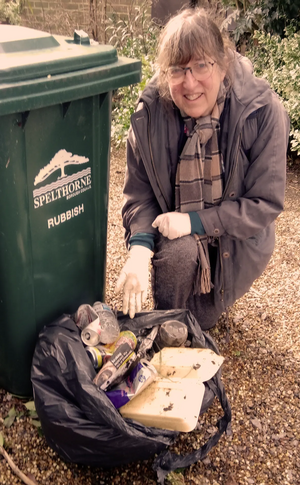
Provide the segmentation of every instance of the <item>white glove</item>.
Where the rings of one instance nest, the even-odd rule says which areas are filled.
[[[157,227],[160,233],[164,236],[171,240],[174,239],[191,234],[191,224],[190,217],[188,213],[174,212],[169,212],[159,215],[153,222],[151,227]]]
[[[143,246],[135,245],[130,248],[129,257],[120,274],[116,286],[116,294],[120,293],[123,289],[123,313],[127,314],[129,309],[129,314],[130,318],[134,318],[136,312],[142,311],[141,310],[142,303],[146,302],[148,285],[149,267],[149,262],[152,252],[151,250]]]

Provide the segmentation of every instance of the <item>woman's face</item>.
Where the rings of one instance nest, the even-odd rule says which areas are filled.
[[[190,70],[186,70],[184,78],[180,84],[174,84],[169,81],[169,87],[171,96],[174,102],[179,109],[184,111],[187,115],[194,118],[210,115],[215,104],[221,83],[224,79],[225,75],[225,71],[221,71],[218,65],[211,59],[206,59],[206,62],[210,62],[213,63],[210,74],[205,80],[199,81],[194,77]],[[185,66],[179,66],[182,67],[191,67],[200,60],[193,59]]]

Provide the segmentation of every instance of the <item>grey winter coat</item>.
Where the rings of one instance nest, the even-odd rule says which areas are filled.
[[[254,77],[249,61],[241,56],[236,55],[234,77],[231,94],[226,102],[220,121],[221,132],[220,143],[225,169],[225,180],[223,198],[219,205],[198,212],[207,235],[215,238],[219,248],[219,254],[214,281],[215,297],[223,309],[231,305],[249,289],[255,279],[261,275],[274,251],[275,233],[274,221],[283,209],[286,172],[286,155],[289,132],[289,119],[278,97],[270,88],[266,81]],[[179,155],[182,132],[182,120],[179,111],[173,103],[164,101],[159,97],[154,77],[141,95],[142,107],[132,117],[127,147],[127,166],[124,190],[125,201],[122,212],[127,246],[130,237],[138,233],[149,233],[156,234],[156,230],[151,225],[158,214],[174,210],[173,188],[171,181],[172,167],[176,166]]]

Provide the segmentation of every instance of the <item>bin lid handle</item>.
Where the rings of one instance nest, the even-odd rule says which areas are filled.
[[[75,30],[74,33],[74,43],[77,44],[83,44],[90,45],[90,40],[88,35],[85,31],[81,30]]]

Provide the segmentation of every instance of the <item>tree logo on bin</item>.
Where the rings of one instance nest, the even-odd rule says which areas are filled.
[[[72,153],[68,152],[64,149],[60,149],[51,160],[45,167],[41,169],[37,176],[35,177],[34,184],[35,186],[40,183],[47,179],[53,173],[58,170],[60,170],[60,176],[58,176],[58,179],[63,179],[61,178],[66,177],[65,172],[65,167],[70,165],[74,165],[86,163],[90,160],[86,157],[77,155],[72,155]]]
[[[57,180],[41,187],[33,190],[34,208],[38,208],[62,198],[66,198],[66,200],[79,195],[91,188],[91,167],[88,167],[71,175],[66,175],[65,170],[66,166],[86,164],[90,160],[87,157],[74,154],[63,149],[60,149],[54,156],[47,165],[42,168],[34,179],[34,186],[42,183],[54,173],[57,172]]]

